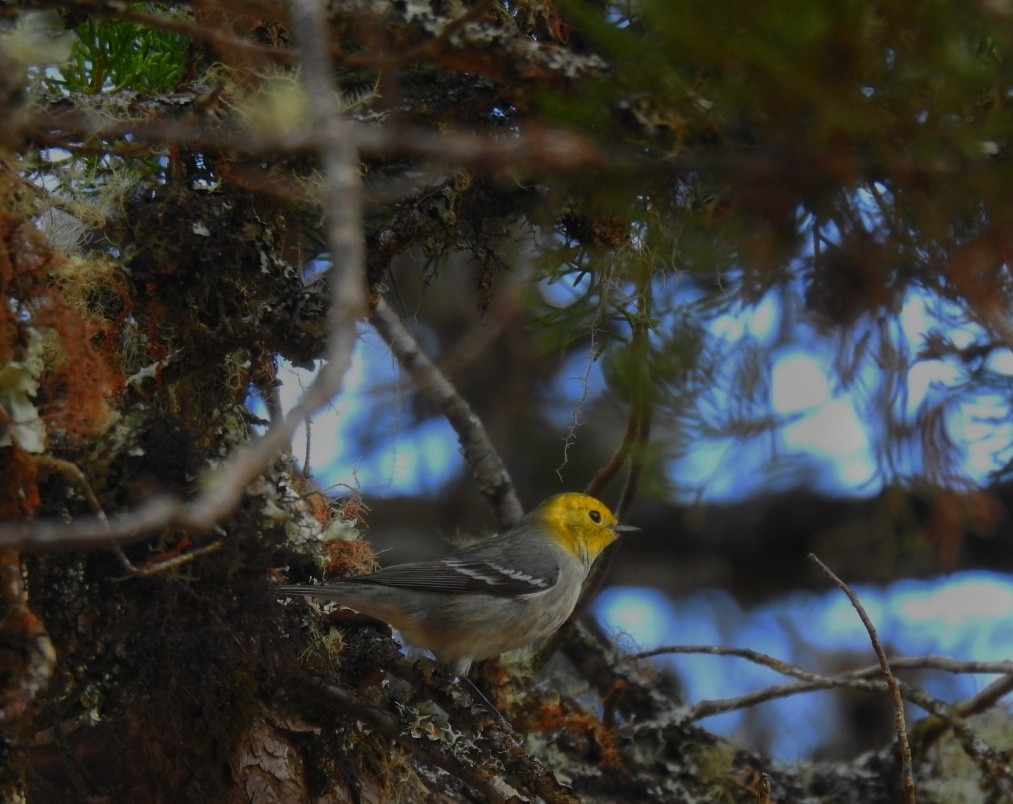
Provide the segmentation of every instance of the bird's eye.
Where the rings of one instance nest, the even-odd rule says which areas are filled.
[[[589,513],[589,517],[593,523],[600,523],[602,518],[600,512],[596,510],[590,510]]]

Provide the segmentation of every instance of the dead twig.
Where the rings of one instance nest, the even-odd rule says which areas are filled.
[[[950,711],[961,718],[970,717],[990,709],[1003,697],[1013,691],[1013,673],[996,680],[977,693],[952,705]],[[912,724],[911,731],[916,753],[921,756],[939,739],[948,731],[953,728],[952,718],[933,714]]]
[[[743,658],[804,682],[797,685],[780,685],[780,693],[773,692],[776,687],[770,687],[750,693],[738,699],[710,702],[715,704],[741,700],[747,705],[780,696],[836,687],[848,687],[880,692],[886,690],[885,682],[876,681],[871,685],[863,683],[882,673],[879,664],[848,671],[835,676],[826,676],[808,671],[798,666],[748,648],[706,645],[669,645],[630,654],[629,659],[634,660],[674,654],[700,654]],[[957,715],[968,716],[984,711],[1013,689],[1013,660],[995,661],[965,661],[946,657],[928,656],[896,657],[890,660],[893,671],[933,669],[958,674],[1003,674],[1003,676],[972,697],[951,706]],[[908,696],[902,683],[901,692],[915,704],[917,695]],[[715,714],[729,710],[712,708],[707,714]]]
[[[916,737],[921,751],[949,729],[954,730],[964,750],[978,765],[985,777],[991,779],[1010,779],[1008,762],[1001,752],[990,746],[966,723],[965,718],[986,710],[1013,689],[1013,661],[986,662],[957,660],[946,657],[923,656],[919,657],[901,657],[891,660],[892,670],[935,669],[955,673],[1001,673],[1005,675],[965,701],[948,704],[902,682],[897,683],[902,697],[931,714],[911,728]],[[771,685],[736,697],[700,701],[690,709],[690,718],[694,720],[747,708],[775,699],[827,689],[850,689],[879,694],[890,690],[885,681],[876,677],[883,673],[880,665],[864,667],[834,676],[824,676],[751,649],[734,647],[702,645],[671,645],[631,654],[633,660],[668,654],[702,654],[743,658],[799,680],[795,682]]]
[[[140,566],[134,565],[118,543],[112,546],[112,550],[126,570],[135,577],[148,577],[178,568],[200,557],[216,552],[222,548],[225,543],[224,539],[220,538],[207,544],[181,554],[165,559],[155,559]]]
[[[629,654],[630,659],[640,659],[669,654],[704,654],[741,657],[792,677],[801,677],[796,673],[807,673],[796,666],[752,649],[726,646],[702,645],[669,645]],[[891,667],[895,670],[933,669],[959,674],[1013,674],[1013,660],[993,661],[960,660],[947,657],[927,655],[925,656],[899,657],[891,658]],[[881,674],[880,665],[857,668],[842,674],[838,678],[866,678]]]
[[[500,525],[505,528],[521,517],[524,512],[508,472],[479,419],[454,386],[422,350],[415,338],[404,325],[395,311],[381,297],[370,316],[370,322],[388,345],[400,364],[411,377],[418,389],[429,398],[456,431],[465,458],[481,491],[495,511]]]
[[[224,540],[218,539],[211,543],[165,560],[155,560],[139,567],[132,562],[118,543],[112,543],[109,547],[128,573],[137,577],[147,577],[182,566],[199,557],[215,552],[223,546]],[[73,462],[46,455],[39,455],[35,460],[41,466],[59,472],[77,485],[84,495],[97,519],[109,528],[107,516],[90,483],[80,468]]]
[[[875,627],[857,596],[846,583],[833,573],[813,552],[807,556],[815,564],[846,594],[865,626],[880,663],[889,691],[893,705],[898,742],[902,765],[902,779],[905,804],[913,804],[916,800],[911,752],[907,737],[902,698],[898,683],[892,672],[885,650],[879,640]]]

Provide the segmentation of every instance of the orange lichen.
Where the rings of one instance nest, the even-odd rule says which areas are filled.
[[[334,539],[324,544],[325,564],[326,574],[331,577],[343,577],[349,575],[360,575],[375,571],[380,565],[370,544],[361,540]]]
[[[357,490],[353,490],[349,495],[338,502],[338,513],[341,519],[355,523],[359,527],[366,527],[366,522],[365,515],[370,511],[369,506],[365,503],[361,493]]]
[[[304,498],[307,504],[310,508],[311,515],[316,521],[322,525],[327,525],[333,520],[333,514],[331,508],[330,501],[322,492],[314,490],[307,494]]]
[[[541,706],[535,714],[535,719],[531,726],[531,730],[546,731],[564,729],[575,736],[583,736],[593,742],[598,755],[598,764],[604,767],[619,768],[623,766],[622,755],[613,731],[607,728],[594,717],[584,712],[568,711],[558,703]]]
[[[23,518],[31,515],[40,504],[40,499],[37,481],[37,467],[31,455],[14,445],[0,448],[0,477],[3,481],[0,485],[0,520],[7,519]]]
[[[67,255],[53,248],[32,222],[22,196],[17,175],[9,166],[0,164],[0,187],[7,185],[7,191],[0,191],[0,347],[0,365],[16,358],[25,345],[29,331],[39,332],[47,337],[46,366],[40,378],[36,399],[42,419],[48,426],[72,434],[90,433],[102,429],[108,417],[107,400],[120,389],[121,376],[95,346],[95,340],[104,328],[62,295],[59,275],[71,269]]]

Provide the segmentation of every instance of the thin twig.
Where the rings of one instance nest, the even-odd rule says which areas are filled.
[[[935,713],[913,724],[911,728],[912,735],[916,738],[916,750],[919,755],[923,754],[943,735],[950,729],[958,730],[954,719],[963,719],[986,711],[992,707],[1002,698],[1013,690],[1013,675],[1006,675],[988,685],[977,693],[950,706],[948,716]],[[997,760],[1001,762],[999,753],[991,749],[978,756],[972,751],[967,752],[978,761],[993,770]],[[975,748],[984,744],[983,740],[967,738],[965,728],[965,736],[958,735],[965,746],[970,745]],[[1005,775],[1009,775],[1008,765]]]
[[[632,406],[627,421],[627,428],[616,450],[606,463],[598,469],[584,489],[584,493],[593,496],[599,496],[604,487],[618,472],[629,457],[639,429],[639,421]]]
[[[99,520],[108,523],[104,510],[82,470],[75,463],[45,454],[35,455],[35,461],[39,466],[56,471],[76,484],[84,495],[93,512]]]
[[[112,550],[126,570],[132,575],[138,577],[149,577],[164,572],[176,569],[200,557],[214,553],[221,549],[225,543],[224,539],[220,538],[209,543],[167,559],[154,559],[141,566],[134,565],[118,543],[112,546]]]
[[[988,784],[1002,783],[1007,791],[1011,792],[1011,771],[1009,757],[999,750],[987,744],[975,730],[969,726],[960,711],[962,703],[951,705],[934,698],[923,691],[901,685],[901,691],[904,697],[947,723],[952,728],[964,751],[976,762]]]
[[[93,513],[99,521],[105,524],[107,531],[110,529],[108,519],[104,510],[82,470],[75,463],[47,455],[39,455],[36,460],[41,466],[58,471],[77,485],[84,495]],[[138,574],[137,568],[132,564],[120,545],[114,542],[111,546],[112,551],[121,563],[126,571],[132,574]]]
[[[887,683],[878,679],[861,679],[841,677],[825,677],[814,674],[807,674],[813,676],[809,679],[796,682],[786,682],[772,685],[737,696],[721,699],[701,700],[691,708],[690,717],[695,720],[753,707],[768,701],[828,689],[849,689],[878,694],[888,691]],[[901,694],[914,702],[917,695],[904,684],[900,684]]]
[[[1013,675],[1008,675],[991,683],[977,693],[959,702],[953,706],[954,711],[965,718],[985,711],[993,706],[1003,697],[1013,691]]]
[[[808,559],[814,563],[846,594],[865,626],[881,666],[889,691],[893,705],[897,735],[902,764],[902,780],[904,792],[904,799],[907,804],[912,804],[916,801],[911,750],[908,741],[901,692],[897,681],[893,674],[885,651],[878,638],[875,627],[857,596],[844,581],[837,576],[813,553],[808,553]]]
[[[616,514],[621,520],[627,515],[639,488],[640,479],[643,475],[647,446],[649,442],[653,415],[653,385],[649,360],[648,323],[651,313],[651,297],[649,285],[646,281],[640,296],[640,309],[633,330],[631,345],[636,372],[631,389],[631,406],[635,411],[636,428],[633,437],[633,449],[630,454],[630,469],[616,508]]]
[[[990,746],[965,722],[964,718],[985,711],[1013,689],[1013,661],[988,662],[955,660],[946,656],[898,657],[891,661],[892,670],[933,669],[956,673],[1006,674],[970,698],[950,705],[899,681],[898,690],[904,698],[931,714],[912,726],[921,752],[948,730],[953,729],[966,753],[977,763],[985,777],[991,779],[1009,779],[1009,766],[1001,752]],[[631,655],[634,660],[665,654],[703,654],[744,658],[800,681],[776,684],[735,697],[700,701],[691,710],[690,717],[695,720],[752,707],[771,700],[827,689],[851,689],[880,694],[889,689],[885,681],[873,678],[883,672],[880,665],[861,668],[833,676],[823,676],[751,649],[708,645],[663,646]]]
[[[649,361],[649,351],[648,332],[653,300],[649,278],[643,278],[638,284],[636,317],[633,321],[631,337],[628,352],[632,368],[629,388],[630,398],[630,409],[627,426],[622,442],[610,460],[596,472],[584,491],[593,496],[597,496],[608,482],[628,460],[631,467],[615,510],[616,516],[621,519],[626,515],[636,494],[643,469],[645,449],[649,440],[653,411],[652,400],[653,386]]]
[[[454,386],[422,350],[415,338],[405,326],[395,311],[381,297],[370,316],[370,322],[387,344],[400,364],[411,377],[419,391],[425,394],[445,417],[457,434],[464,456],[482,493],[493,507],[501,526],[507,527],[521,517],[524,512],[508,472],[479,419]]]
[[[920,690],[898,681],[898,688],[903,698],[930,713],[932,718],[922,721],[930,731],[920,734],[919,746],[924,746],[926,735],[935,740],[946,729],[953,729],[965,752],[978,765],[985,779],[1007,782],[1010,776],[1009,762],[1000,751],[988,745],[964,720],[964,715],[979,711],[986,702],[993,703],[1009,690],[1007,684],[1010,677],[1006,676],[987,688],[988,694],[981,700],[974,696],[966,701],[951,705],[937,699]],[[771,700],[827,689],[850,689],[879,694],[889,691],[888,685],[881,679],[859,678],[849,674],[833,677],[820,676],[776,660],[760,662],[805,680],[772,685],[743,695],[724,699],[700,701],[691,708],[690,717],[695,720],[752,707]],[[745,651],[735,654],[749,658]],[[874,670],[881,675],[881,669],[878,665]]]
[[[223,538],[168,559],[151,561],[139,567],[132,562],[118,543],[111,543],[110,548],[127,572],[136,577],[149,577],[168,570],[175,569],[199,557],[218,551],[224,544]],[[59,472],[76,484],[84,495],[97,519],[105,522],[108,530],[109,525],[104,509],[94,492],[89,481],[80,468],[75,463],[47,455],[38,455],[35,460],[39,465]]]
[[[767,667],[780,673],[798,678],[807,671],[769,655],[747,648],[707,645],[668,645],[630,654],[629,658],[634,660],[670,654],[703,654],[740,657]],[[891,666],[894,671],[901,670],[932,669],[958,674],[1013,674],[1013,660],[992,661],[960,660],[947,657],[927,655],[926,656],[896,657],[891,659]],[[848,671],[842,674],[839,678],[864,678],[881,674],[881,668],[878,664]]]

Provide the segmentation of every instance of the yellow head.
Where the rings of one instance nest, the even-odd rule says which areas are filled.
[[[542,502],[531,515],[540,525],[544,526],[554,540],[573,555],[590,565],[604,549],[615,540],[619,531],[634,529],[619,524],[607,506],[595,498],[579,493],[570,492],[555,495]]]

